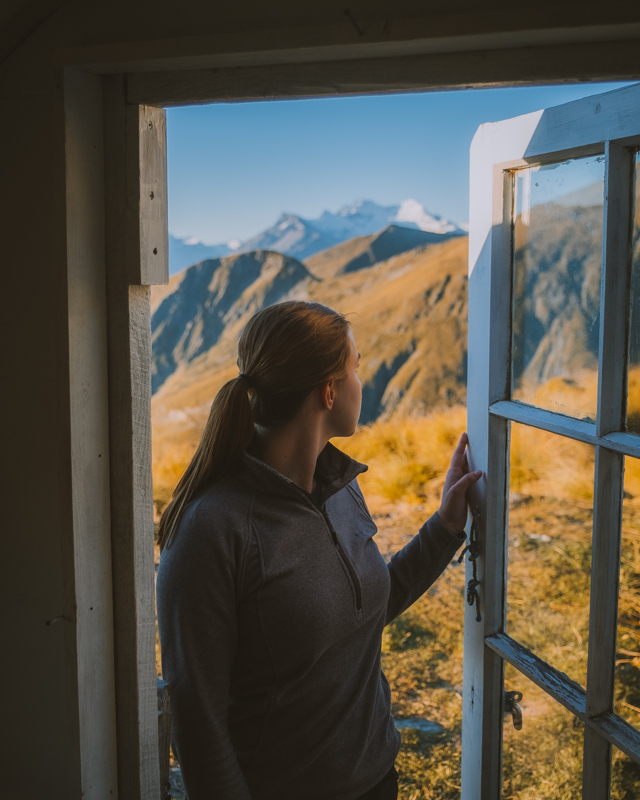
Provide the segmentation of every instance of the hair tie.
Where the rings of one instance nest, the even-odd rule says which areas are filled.
[[[251,384],[252,386],[252,380],[250,376],[245,373],[241,372],[240,372],[238,376],[239,378],[243,378],[246,379],[250,386]]]

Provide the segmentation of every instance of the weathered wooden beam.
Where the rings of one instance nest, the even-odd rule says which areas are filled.
[[[577,419],[543,409],[512,401],[498,401],[490,406],[489,411],[490,415],[507,419],[564,436],[590,445],[601,446],[613,452],[640,458],[640,441],[636,435],[622,431],[609,433],[603,436],[597,436],[595,423]]]
[[[584,721],[586,718],[586,694],[583,688],[567,676],[544,661],[506,634],[500,633],[486,639],[486,645],[514,666],[527,677],[543,689],[575,715]]]
[[[162,109],[146,106],[138,107],[128,106],[129,130],[138,130],[138,154],[140,179],[138,196],[139,208],[138,214],[139,226],[139,274],[136,274],[134,283],[142,285],[154,285],[167,283],[169,278],[168,253],[168,218],[166,124],[165,113]]]
[[[64,78],[66,214],[70,427],[73,518],[73,564],[66,581],[74,596],[73,611],[49,621],[74,631],[77,687],[68,686],[73,697],[66,700],[71,709],[77,702],[78,740],[82,795],[88,797],[107,796],[116,789],[116,733],[109,467],[107,303],[105,293],[104,202],[102,100],[101,78],[66,69]]]
[[[617,630],[618,592],[619,584],[624,456],[599,446],[595,450],[595,476],[590,603],[587,688],[587,716],[592,717],[613,711],[614,678]],[[587,725],[585,731],[583,769],[583,800],[598,800],[609,796],[611,775],[611,742]],[[604,414],[619,418],[624,400],[612,379],[604,395],[611,394]],[[615,397],[621,405],[617,412],[612,406]]]
[[[587,724],[584,729],[582,787],[582,800],[602,800],[610,797],[611,777],[612,744]]]
[[[592,553],[587,688],[587,712],[591,717],[613,710],[614,678],[617,630],[623,491],[623,456],[597,446],[595,457],[595,494]]]
[[[205,32],[182,35],[149,36],[148,26],[144,29],[149,37],[135,40],[63,47],[57,54],[60,62],[103,74],[129,72],[329,61],[359,58],[374,58],[434,52],[458,52],[586,41],[591,42],[638,38],[640,34],[640,11],[628,3],[617,0],[605,6],[595,0],[579,4],[564,1],[536,7],[536,15],[525,7],[492,3],[465,10],[422,6],[420,15],[406,17],[389,2],[387,12],[378,4],[368,12],[356,11],[353,17],[343,15],[323,23],[315,14],[313,24],[300,24],[301,20],[288,19],[286,25],[278,27],[275,15],[271,17],[271,28],[256,26],[227,29],[218,25],[202,25]]]
[[[126,107],[123,76],[104,78],[107,290],[108,311],[110,456],[111,460],[111,532],[113,576],[118,756],[118,795],[121,800],[158,800],[160,795],[155,647],[153,524],[151,464],[151,382],[150,282],[153,278],[153,262],[144,250],[161,228],[152,220],[146,242],[140,237],[145,225],[147,200],[140,197],[143,188],[154,184],[154,176],[146,173],[157,160],[140,164],[141,140],[146,122],[158,121],[158,111]]]
[[[626,364],[629,304],[628,300],[631,254],[633,158],[628,148],[610,141],[605,144],[604,218],[599,349],[600,353],[596,431],[599,436],[623,430],[625,422],[626,396]],[[613,711],[614,681],[616,650],[622,514],[624,455],[598,446],[595,453],[595,475],[590,604],[587,692],[587,714],[592,717]],[[588,725],[585,730],[583,772],[583,800],[608,797],[611,777],[611,743]]]
[[[601,736],[621,750],[633,760],[640,763],[640,732],[612,712],[607,712],[595,717],[587,716],[587,696],[585,690],[566,675],[545,662],[506,634],[497,634],[484,640],[487,646],[511,664]]]
[[[632,41],[596,42],[428,54],[270,65],[129,73],[128,78],[128,103],[160,106],[181,105],[221,101],[249,100],[443,90],[549,83],[640,79],[640,65],[637,55],[640,42]]]
[[[602,288],[599,341],[600,357],[598,393],[598,414],[596,431],[599,436],[624,430],[626,405],[626,361],[628,333],[629,299],[632,246],[632,228],[634,157],[629,148],[608,140],[605,145],[604,221],[602,255]]]

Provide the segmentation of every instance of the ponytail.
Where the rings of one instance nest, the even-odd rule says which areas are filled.
[[[345,374],[349,350],[348,342],[349,324],[344,316],[320,304],[300,301],[289,301],[263,309],[251,318],[241,334],[238,350],[238,362],[241,368],[240,375],[225,384],[215,397],[199,446],[174,491],[172,500],[163,512],[159,527],[159,543],[161,550],[168,545],[176,531],[184,509],[205,483],[220,479],[238,466],[244,451],[253,437],[255,424],[271,427],[285,423],[294,417],[314,389]]]
[[[239,463],[243,451],[250,442],[254,432],[254,418],[248,395],[250,380],[247,375],[241,374],[224,385],[215,397],[200,443],[192,459],[175,488],[172,499],[162,514],[159,526],[158,539],[161,550],[169,543],[177,527],[185,507],[205,482],[222,477]]]

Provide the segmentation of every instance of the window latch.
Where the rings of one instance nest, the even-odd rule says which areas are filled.
[[[522,710],[519,704],[522,700],[523,696],[521,692],[517,691],[509,691],[504,693],[504,701],[505,714],[510,713],[512,716],[513,725],[516,730],[521,730],[523,722],[522,719]]]
[[[457,562],[461,564],[466,553],[469,562],[472,564],[472,578],[469,580],[467,588],[467,602],[469,606],[476,606],[476,621],[480,622],[482,618],[480,610],[480,600],[477,589],[481,582],[477,579],[477,560],[480,554],[480,545],[478,539],[478,532],[480,513],[479,507],[472,507],[472,523],[469,536],[469,543],[463,550]]]

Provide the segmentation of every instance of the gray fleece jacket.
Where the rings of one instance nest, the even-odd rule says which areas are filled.
[[[357,475],[368,469],[329,444],[318,458],[316,476],[321,490],[315,498],[248,453],[236,473],[204,489],[187,507],[171,544],[162,553],[157,582],[157,602],[164,678],[171,684],[173,722],[172,741],[190,800],[353,800],[379,782],[393,765],[401,741],[390,713],[390,690],[380,664],[382,628],[418,599],[443,571],[464,540],[464,532],[453,536],[434,514],[415,537],[386,564],[373,539],[377,531],[357,482]]]

